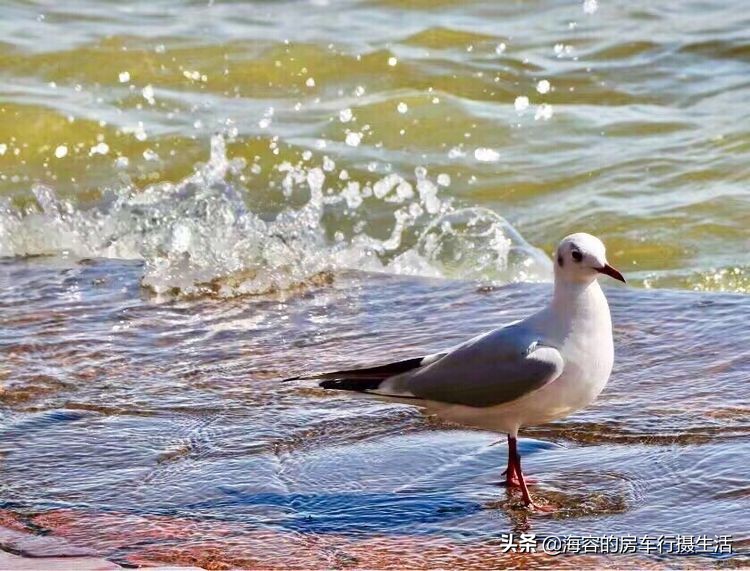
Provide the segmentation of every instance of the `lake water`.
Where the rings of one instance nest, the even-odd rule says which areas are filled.
[[[382,567],[403,565],[454,567],[740,566],[750,546],[750,325],[750,126],[750,18],[739,3],[421,1],[202,2],[8,1],[0,7],[0,519],[33,533],[55,535],[123,564],[192,563],[212,568],[284,566]],[[291,374],[388,360],[439,349],[540,308],[549,294],[550,252],[559,238],[579,229],[600,235],[631,287],[609,287],[618,356],[610,384],[596,404],[561,423],[526,430],[520,443],[526,470],[538,480],[531,493],[560,507],[552,517],[528,513],[497,484],[507,451],[496,435],[441,424],[416,410],[276,381]],[[502,533],[548,535],[732,534],[738,555],[669,556],[649,555],[553,557],[501,552]]]

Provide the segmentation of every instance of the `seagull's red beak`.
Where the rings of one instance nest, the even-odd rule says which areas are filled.
[[[626,283],[624,276],[616,269],[609,264],[605,264],[602,268],[597,268],[597,271],[601,273],[609,276],[624,283]]]

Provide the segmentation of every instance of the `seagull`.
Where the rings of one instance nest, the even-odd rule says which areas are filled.
[[[439,417],[455,423],[507,434],[508,452],[505,486],[520,488],[524,505],[533,510],[552,511],[549,506],[536,506],[532,500],[523,474],[517,444],[518,432],[521,427],[547,423],[563,418],[593,402],[606,385],[613,367],[614,353],[611,316],[606,298],[597,280],[602,273],[625,283],[623,275],[608,263],[604,244],[597,237],[584,233],[575,233],[564,238],[557,247],[554,263],[554,291],[547,306],[527,318],[484,333],[445,351],[373,367],[297,376],[289,380],[309,379],[319,381],[319,386],[325,389],[353,391],[389,401],[416,405]]]

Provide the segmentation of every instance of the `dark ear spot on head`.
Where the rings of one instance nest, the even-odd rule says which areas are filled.
[[[563,256],[560,254],[558,254],[557,261],[559,266],[562,267],[563,267],[564,262],[563,261]]]

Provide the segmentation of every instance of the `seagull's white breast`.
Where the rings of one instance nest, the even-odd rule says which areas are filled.
[[[456,422],[515,435],[520,427],[542,424],[563,418],[591,403],[603,390],[609,378],[613,366],[614,356],[611,317],[606,299],[598,284],[594,283],[583,299],[575,300],[579,305],[570,308],[570,313],[555,311],[555,307],[549,307],[529,319],[529,325],[540,333],[540,342],[558,349],[564,360],[564,370],[558,378],[541,388],[512,401],[495,406],[481,408],[447,404],[429,407],[443,417]]]

